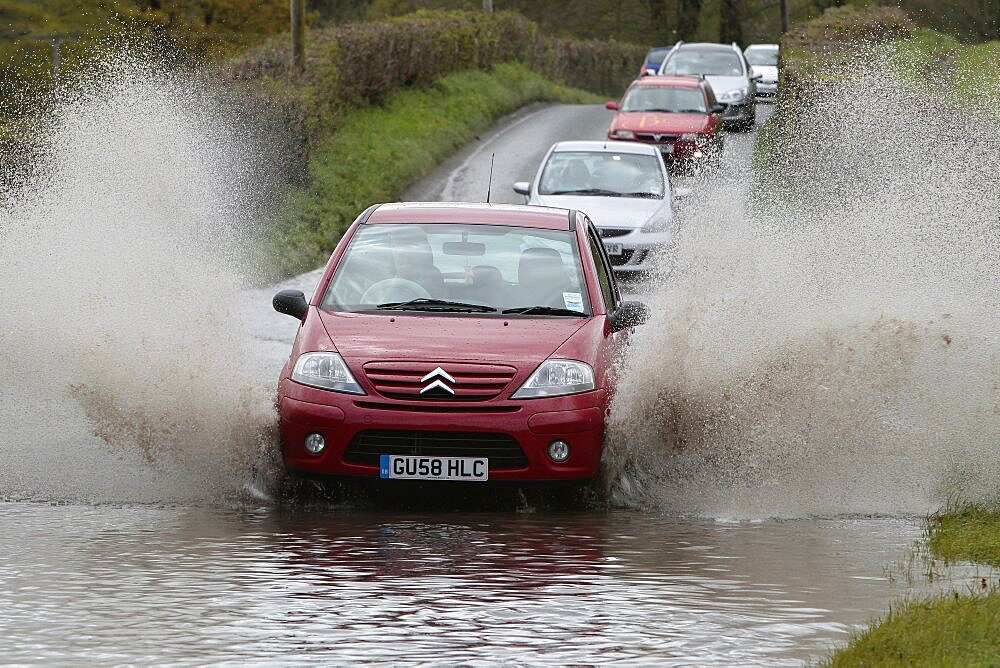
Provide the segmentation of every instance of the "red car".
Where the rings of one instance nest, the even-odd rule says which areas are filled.
[[[638,302],[622,302],[600,235],[586,215],[571,210],[521,206],[401,203],[372,206],[359,217],[340,241],[310,302],[298,291],[281,291],[273,299],[274,308],[302,321],[278,388],[282,452],[287,469],[295,476],[359,476],[368,478],[473,481],[500,480],[586,481],[597,473],[602,453],[606,412],[613,389],[612,365],[633,327],[647,318],[646,308]]]
[[[606,107],[617,112],[611,124],[607,135],[609,139],[633,141],[655,144],[666,162],[705,160],[716,162],[721,159],[724,140],[723,117],[724,106],[717,102],[711,87],[703,78],[683,76],[650,76],[637,80],[630,85],[620,103],[608,101]]]

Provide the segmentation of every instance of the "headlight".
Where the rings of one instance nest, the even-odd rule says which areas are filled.
[[[588,391],[595,389],[595,385],[593,369],[587,364],[579,361],[556,359],[549,359],[541,364],[514,395],[511,399],[522,399],[561,396]]]
[[[309,386],[338,392],[363,395],[365,393],[355,380],[343,359],[339,354],[326,352],[303,353],[297,360],[293,370],[291,378],[296,382]]]
[[[739,89],[725,92],[718,97],[719,101],[727,103],[742,103],[750,90],[746,87]]]
[[[696,141],[699,139],[699,135],[696,133],[682,133],[679,138],[682,141]]]
[[[634,139],[635,135],[633,131],[627,130],[615,129],[617,130],[612,130],[610,134],[612,138],[621,139]]]
[[[641,231],[644,233],[661,233],[669,231],[672,221],[671,216],[653,215],[644,225]]]

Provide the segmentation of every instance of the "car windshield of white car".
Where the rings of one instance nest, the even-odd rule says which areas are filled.
[[[665,186],[659,157],[653,155],[592,151],[558,151],[551,154],[543,170],[538,191],[540,195],[571,195],[617,197],[663,198]]]
[[[748,61],[751,65],[762,66],[777,66],[778,62],[778,49],[750,49],[745,54]]]
[[[719,51],[680,51],[674,54],[667,62],[663,73],[670,75],[742,76],[744,74],[741,60],[735,52]]]
[[[591,314],[576,238],[573,231],[472,224],[404,224],[367,224],[359,227],[340,261],[320,306],[325,310],[341,312],[376,312],[418,314],[465,314],[483,317],[583,317]]]
[[[705,97],[700,88],[685,88],[651,87],[645,86],[634,88],[627,93],[621,105],[621,112],[652,112],[675,113],[707,113]]]

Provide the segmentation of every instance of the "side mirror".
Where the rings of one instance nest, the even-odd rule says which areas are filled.
[[[680,187],[673,189],[673,198],[676,200],[680,200],[688,197],[692,195],[693,191],[691,188]]]
[[[711,113],[724,113],[726,106],[720,103],[717,103],[710,108]]]
[[[292,316],[302,321],[308,310],[308,304],[302,291],[296,290],[283,290],[276,293],[272,300],[272,305],[275,311]]]
[[[763,75],[758,73],[754,73],[750,78],[751,81],[760,81],[763,77]]]
[[[619,110],[619,106],[617,102],[613,101],[607,101],[605,104],[606,109],[612,110],[615,111]]]
[[[530,182],[522,181],[513,183],[513,190],[515,193],[523,195],[527,197],[530,193],[531,186]]]
[[[609,316],[612,330],[616,332],[645,323],[649,317],[649,310],[647,306],[641,302],[631,301],[624,301],[619,304],[617,309]]]

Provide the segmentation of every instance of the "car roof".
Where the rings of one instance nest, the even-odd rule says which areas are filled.
[[[449,202],[401,202],[378,205],[367,217],[366,224],[430,223],[475,224],[537,228],[560,230],[569,230],[571,214],[568,210],[550,207],[498,204]]]
[[[582,151],[616,153],[626,153],[659,155],[659,149],[654,146],[642,143],[617,141],[566,141],[555,144],[552,152]]]
[[[677,47],[680,50],[694,50],[717,51],[725,51],[732,52],[735,48],[731,45],[716,43],[684,43]]]
[[[630,86],[641,87],[672,87],[695,88],[701,87],[705,81],[701,78],[696,76],[656,75],[658,76],[648,76],[638,79]]]
[[[762,43],[760,44],[753,44],[749,45],[746,49],[748,51],[752,49],[771,50],[779,50],[779,44]]]

